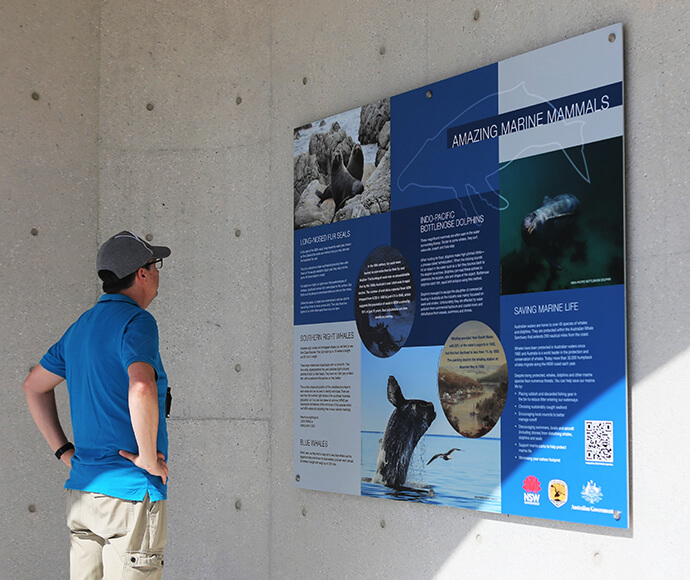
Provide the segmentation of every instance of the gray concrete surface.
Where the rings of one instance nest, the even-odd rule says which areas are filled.
[[[689,313],[686,296],[690,242],[686,213],[689,107],[688,56],[690,4],[682,0],[482,1],[451,0],[346,2],[297,0],[115,1],[3,0],[0,4],[0,329],[0,436],[4,444],[0,473],[0,580],[62,579],[68,577],[62,484],[66,475],[31,422],[20,387],[29,369],[75,317],[97,299],[100,290],[92,271],[98,244],[126,226],[174,249],[162,272],[160,296],[151,308],[161,328],[163,358],[175,393],[171,432],[170,530],[165,579],[438,578],[685,578],[686,482],[690,479],[687,377],[690,366]],[[619,21],[625,28],[626,149],[632,529],[625,532],[299,490],[292,483],[292,128],[303,123],[418,87]],[[60,411],[67,418],[69,404],[60,392]]]

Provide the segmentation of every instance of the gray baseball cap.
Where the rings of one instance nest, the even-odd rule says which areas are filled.
[[[109,238],[100,248],[97,257],[97,271],[107,270],[113,272],[119,280],[136,271],[152,259],[165,258],[171,255],[171,250],[164,246],[153,246],[129,231],[123,231]]]

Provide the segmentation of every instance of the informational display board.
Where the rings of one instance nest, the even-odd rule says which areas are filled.
[[[294,485],[303,488],[620,528],[629,527],[624,221],[623,30],[618,24],[294,129]]]

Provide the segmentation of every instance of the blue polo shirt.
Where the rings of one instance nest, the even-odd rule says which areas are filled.
[[[39,363],[46,369],[66,379],[69,394],[72,424],[76,452],[72,459],[70,475],[64,488],[98,493],[128,500],[142,500],[148,492],[151,501],[166,499],[167,489],[160,477],[153,476],[118,454],[120,448],[137,454],[138,448],[131,423],[128,400],[129,388],[128,367],[135,362],[145,362],[152,366],[156,373],[159,408],[159,420],[157,448],[168,458],[168,441],[165,417],[165,401],[168,381],[160,358],[158,330],[155,318],[129,297],[119,294],[106,294],[89,310],[84,313],[46,353]]]

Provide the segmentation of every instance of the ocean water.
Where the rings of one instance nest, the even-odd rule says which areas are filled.
[[[358,138],[360,122],[360,116],[361,108],[357,108],[349,111],[328,117],[324,119],[325,124],[320,127],[321,119],[314,121],[311,128],[305,129],[299,131],[300,137],[294,140],[294,155],[295,157],[309,150],[309,142],[313,134],[320,133],[328,133],[333,123],[337,121],[340,126],[355,143],[358,143]],[[378,148],[378,144],[362,145],[365,163],[375,164],[376,155]]]
[[[361,492],[363,496],[392,499],[501,513],[500,468],[500,440],[488,438],[470,439],[459,437],[435,435],[425,435],[415,449],[405,485],[419,490],[419,492],[398,492],[385,486],[370,481],[375,475],[380,440],[384,437],[382,432],[362,432],[362,477]],[[453,453],[447,462],[440,457],[427,466],[428,461],[437,453],[444,453],[453,447],[462,449]]]

